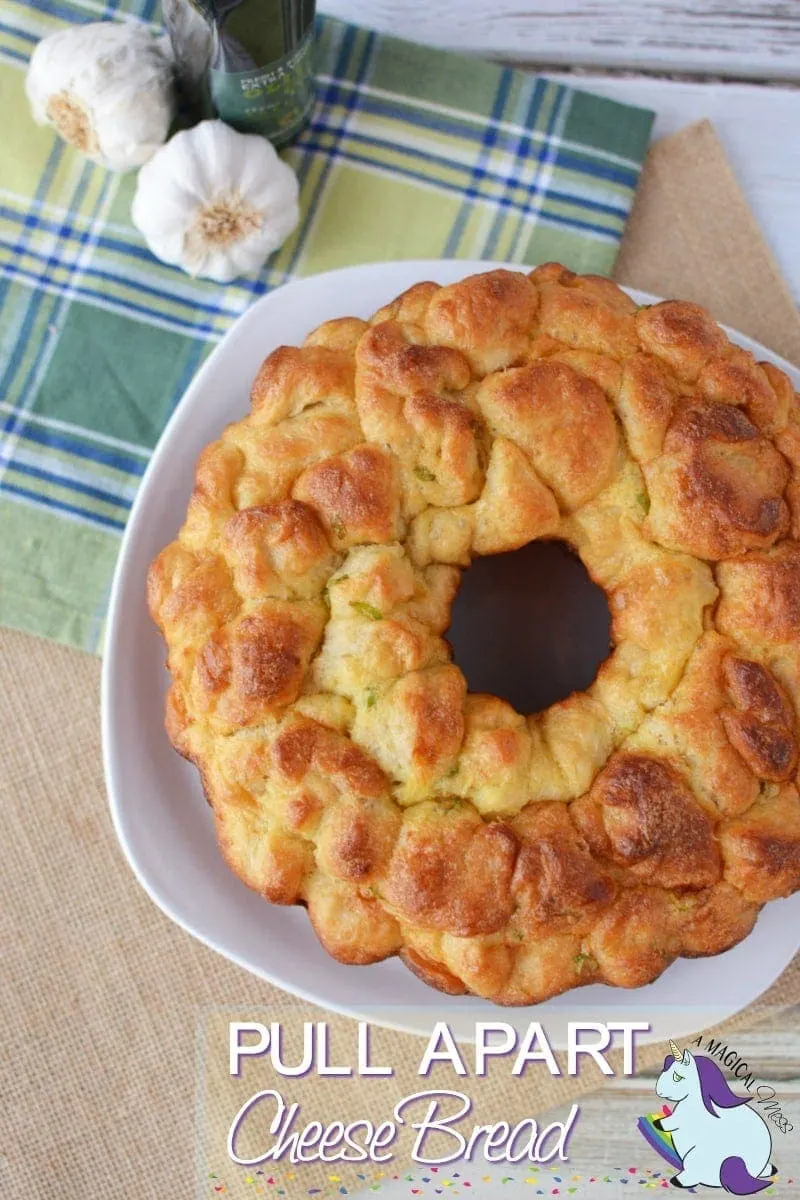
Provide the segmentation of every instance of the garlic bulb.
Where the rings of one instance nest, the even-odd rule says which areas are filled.
[[[144,164],[166,139],[174,111],[173,70],[166,43],[141,26],[126,22],[97,22],[70,27],[40,40],[31,57],[26,79],[26,89],[36,122],[52,125],[65,140],[83,152],[90,159],[113,170],[125,171]]]
[[[181,267],[190,274],[224,282],[257,271],[267,256],[283,243],[298,223],[298,183],[295,174],[280,158],[272,145],[259,135],[241,134],[219,120],[209,120],[173,136],[139,172],[131,216],[156,258]]]

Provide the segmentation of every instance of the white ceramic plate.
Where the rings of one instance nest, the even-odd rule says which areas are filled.
[[[646,1020],[652,1024],[652,1037],[682,1037],[733,1014],[756,998],[776,978],[798,949],[800,895],[766,906],[751,937],[715,959],[677,960],[657,982],[632,992],[595,984],[533,1008],[502,1010],[475,998],[451,998],[423,986],[397,959],[362,968],[340,966],[321,949],[303,909],[272,907],[242,884],[222,862],[196,771],[173,751],[163,730],[162,707],[167,684],[162,641],[150,621],[144,603],[147,564],[178,531],[191,490],[195,460],[204,446],[216,438],[225,424],[247,412],[250,385],[264,357],[280,344],[298,344],[319,322],[348,313],[365,317],[420,278],[445,284],[500,263],[432,260],[378,264],[342,269],[290,284],[262,298],[242,316],[205,363],[175,411],[156,448],[140,488],[122,544],[110,602],[102,693],[104,760],[111,810],[117,834],[135,874],[154,901],[175,921],[201,941],[263,979],[329,1009],[419,1033],[429,1033],[436,1020],[448,1020],[457,1036],[470,1040],[475,1020],[506,1020],[522,1028],[534,1017],[543,1021],[554,1044],[562,1044],[567,1020]],[[734,340],[787,370],[800,388],[800,372],[750,339],[731,333]],[[631,291],[638,303],[655,298]]]

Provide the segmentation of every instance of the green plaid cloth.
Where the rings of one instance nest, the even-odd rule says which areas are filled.
[[[206,355],[253,299],[292,278],[360,262],[419,257],[484,258],[531,264],[557,258],[577,271],[610,272],[648,145],[652,115],[515,71],[388,38],[326,18],[319,21],[317,109],[312,123],[285,155],[300,177],[302,217],[297,233],[268,262],[257,278],[223,286],[193,279],[153,259],[128,218],[136,177],[113,175],[91,164],[31,120],[23,86],[27,60],[37,40],[68,23],[119,17],[155,23],[157,0],[131,0],[123,7],[94,0],[4,0],[0,20],[0,104],[3,145],[0,174],[0,622],[94,651],[100,648],[110,582],[126,518],[151,451],[172,410]]]

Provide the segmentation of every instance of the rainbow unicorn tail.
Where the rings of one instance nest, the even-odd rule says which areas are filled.
[[[723,1160],[720,1170],[720,1183],[730,1193],[743,1196],[755,1194],[770,1186],[772,1179],[756,1178],[750,1175],[742,1158],[734,1155]]]
[[[670,1166],[678,1170],[682,1169],[682,1162],[675,1149],[671,1135],[667,1132],[659,1129],[655,1126],[654,1122],[665,1115],[669,1111],[665,1109],[661,1112],[640,1117],[637,1123],[637,1128],[648,1143]]]

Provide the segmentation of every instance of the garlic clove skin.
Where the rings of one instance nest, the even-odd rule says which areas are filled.
[[[238,277],[254,274],[293,231],[299,220],[297,177],[271,144],[260,135],[239,133],[221,121],[213,119],[174,135],[140,171],[131,211],[132,220],[157,258],[197,276],[225,284]]]
[[[128,171],[145,163],[166,140],[175,110],[173,70],[166,43],[140,24],[108,21],[72,26],[39,41],[30,60],[25,85],[34,118],[40,125],[52,125],[65,140],[93,161],[115,171]]]

